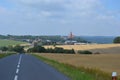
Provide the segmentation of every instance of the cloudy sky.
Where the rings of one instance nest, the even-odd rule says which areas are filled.
[[[100,36],[116,36],[120,35],[120,0],[0,0],[0,34],[4,34],[4,35],[8,34],[17,35],[67,35],[72,31],[75,35]]]

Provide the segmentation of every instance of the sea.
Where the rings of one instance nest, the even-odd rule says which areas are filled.
[[[104,44],[109,44],[113,43],[113,39],[114,40],[116,36],[81,36],[79,37],[85,40],[93,43]]]

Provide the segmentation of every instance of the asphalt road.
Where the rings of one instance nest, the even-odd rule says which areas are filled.
[[[59,72],[55,69],[41,61],[34,57],[30,55],[24,54],[21,55],[20,54],[9,56],[8,57],[1,59],[0,60],[0,80],[71,80],[66,77],[66,76]]]

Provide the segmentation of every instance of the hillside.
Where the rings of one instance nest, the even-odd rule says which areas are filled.
[[[12,40],[0,39],[0,46],[5,46],[14,45],[25,44],[25,42],[15,41]]]

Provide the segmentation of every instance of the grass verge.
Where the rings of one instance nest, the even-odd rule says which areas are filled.
[[[0,59],[5,57],[8,56],[15,54],[16,53],[3,53],[1,54],[0,55]]]
[[[72,80],[111,80],[111,74],[109,74],[98,69],[93,69],[82,67],[76,67],[72,65],[61,63],[58,62],[54,60],[48,59],[44,57],[42,57],[36,54],[31,54],[34,56],[48,64],[52,66],[58,70],[59,71],[63,73],[67,76]]]

